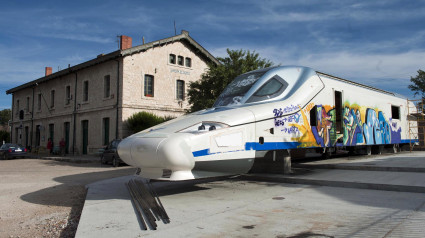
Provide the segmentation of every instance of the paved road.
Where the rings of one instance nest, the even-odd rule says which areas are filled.
[[[15,159],[13,160],[0,160],[0,237],[58,237],[65,230],[69,233],[75,233],[76,225],[70,223],[77,221],[85,198],[86,192],[85,185],[97,181],[132,174],[135,168],[127,167],[113,168],[110,166],[101,166],[100,163],[86,163],[82,164],[62,162],[49,160],[27,159]],[[73,220],[72,214],[77,217]]]

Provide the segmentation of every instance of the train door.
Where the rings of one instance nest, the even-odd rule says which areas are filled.
[[[342,115],[343,109],[342,96],[342,92],[340,91],[336,91],[335,89],[334,94],[335,116],[333,125],[334,125],[331,131],[331,136],[330,134],[332,146],[336,143],[338,139],[342,137],[343,129],[343,120]]]

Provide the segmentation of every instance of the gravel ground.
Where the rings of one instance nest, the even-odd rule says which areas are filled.
[[[85,185],[100,180],[133,174],[136,169],[126,166],[116,168],[106,165],[102,165],[95,163],[87,163],[81,164],[46,160],[28,159],[15,159],[13,160],[0,160],[0,237],[74,237],[78,224],[81,212],[84,204],[86,193]]]

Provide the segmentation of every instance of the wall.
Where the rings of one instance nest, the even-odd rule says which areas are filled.
[[[121,133],[124,137],[130,134],[125,128],[125,123],[126,119],[135,113],[141,111],[146,111],[151,112],[159,116],[172,116],[176,117],[185,113],[185,110],[189,108],[187,97],[182,101],[177,100],[176,91],[176,80],[183,80],[185,83],[185,91],[187,92],[189,83],[200,79],[201,75],[207,70],[207,63],[196,54],[191,47],[186,44],[179,41],[157,47],[151,48],[141,54],[135,54],[124,58],[123,79],[124,77],[123,91],[122,118],[123,126],[119,126],[123,129]],[[144,97],[144,77],[146,74],[154,76],[154,97]],[[192,61],[192,67],[181,66],[177,64],[169,64],[169,54],[175,54],[177,56],[189,57]]]

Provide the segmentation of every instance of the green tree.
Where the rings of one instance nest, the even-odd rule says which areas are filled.
[[[268,67],[274,65],[271,61],[261,58],[258,53],[242,50],[231,50],[227,49],[228,56],[224,58],[218,57],[217,60],[222,64],[216,65],[211,63],[207,72],[202,75],[199,81],[192,82],[189,84],[188,95],[188,101],[191,105],[190,112],[196,111],[212,107],[215,101],[228,84],[239,75],[250,71]]]
[[[171,116],[169,116],[161,117],[151,113],[143,111],[136,113],[129,117],[127,121],[127,126],[129,130],[133,133],[137,133],[138,132],[154,126],[161,123],[175,118]]]
[[[411,77],[410,81],[411,81],[412,85],[411,83],[408,87],[411,91],[415,92],[414,94],[415,96],[419,94],[420,94],[422,98],[425,98],[425,72],[421,70],[417,70],[418,74],[416,77]]]
[[[9,109],[5,109],[0,111],[0,125],[7,125],[9,120],[11,119],[11,110]]]

